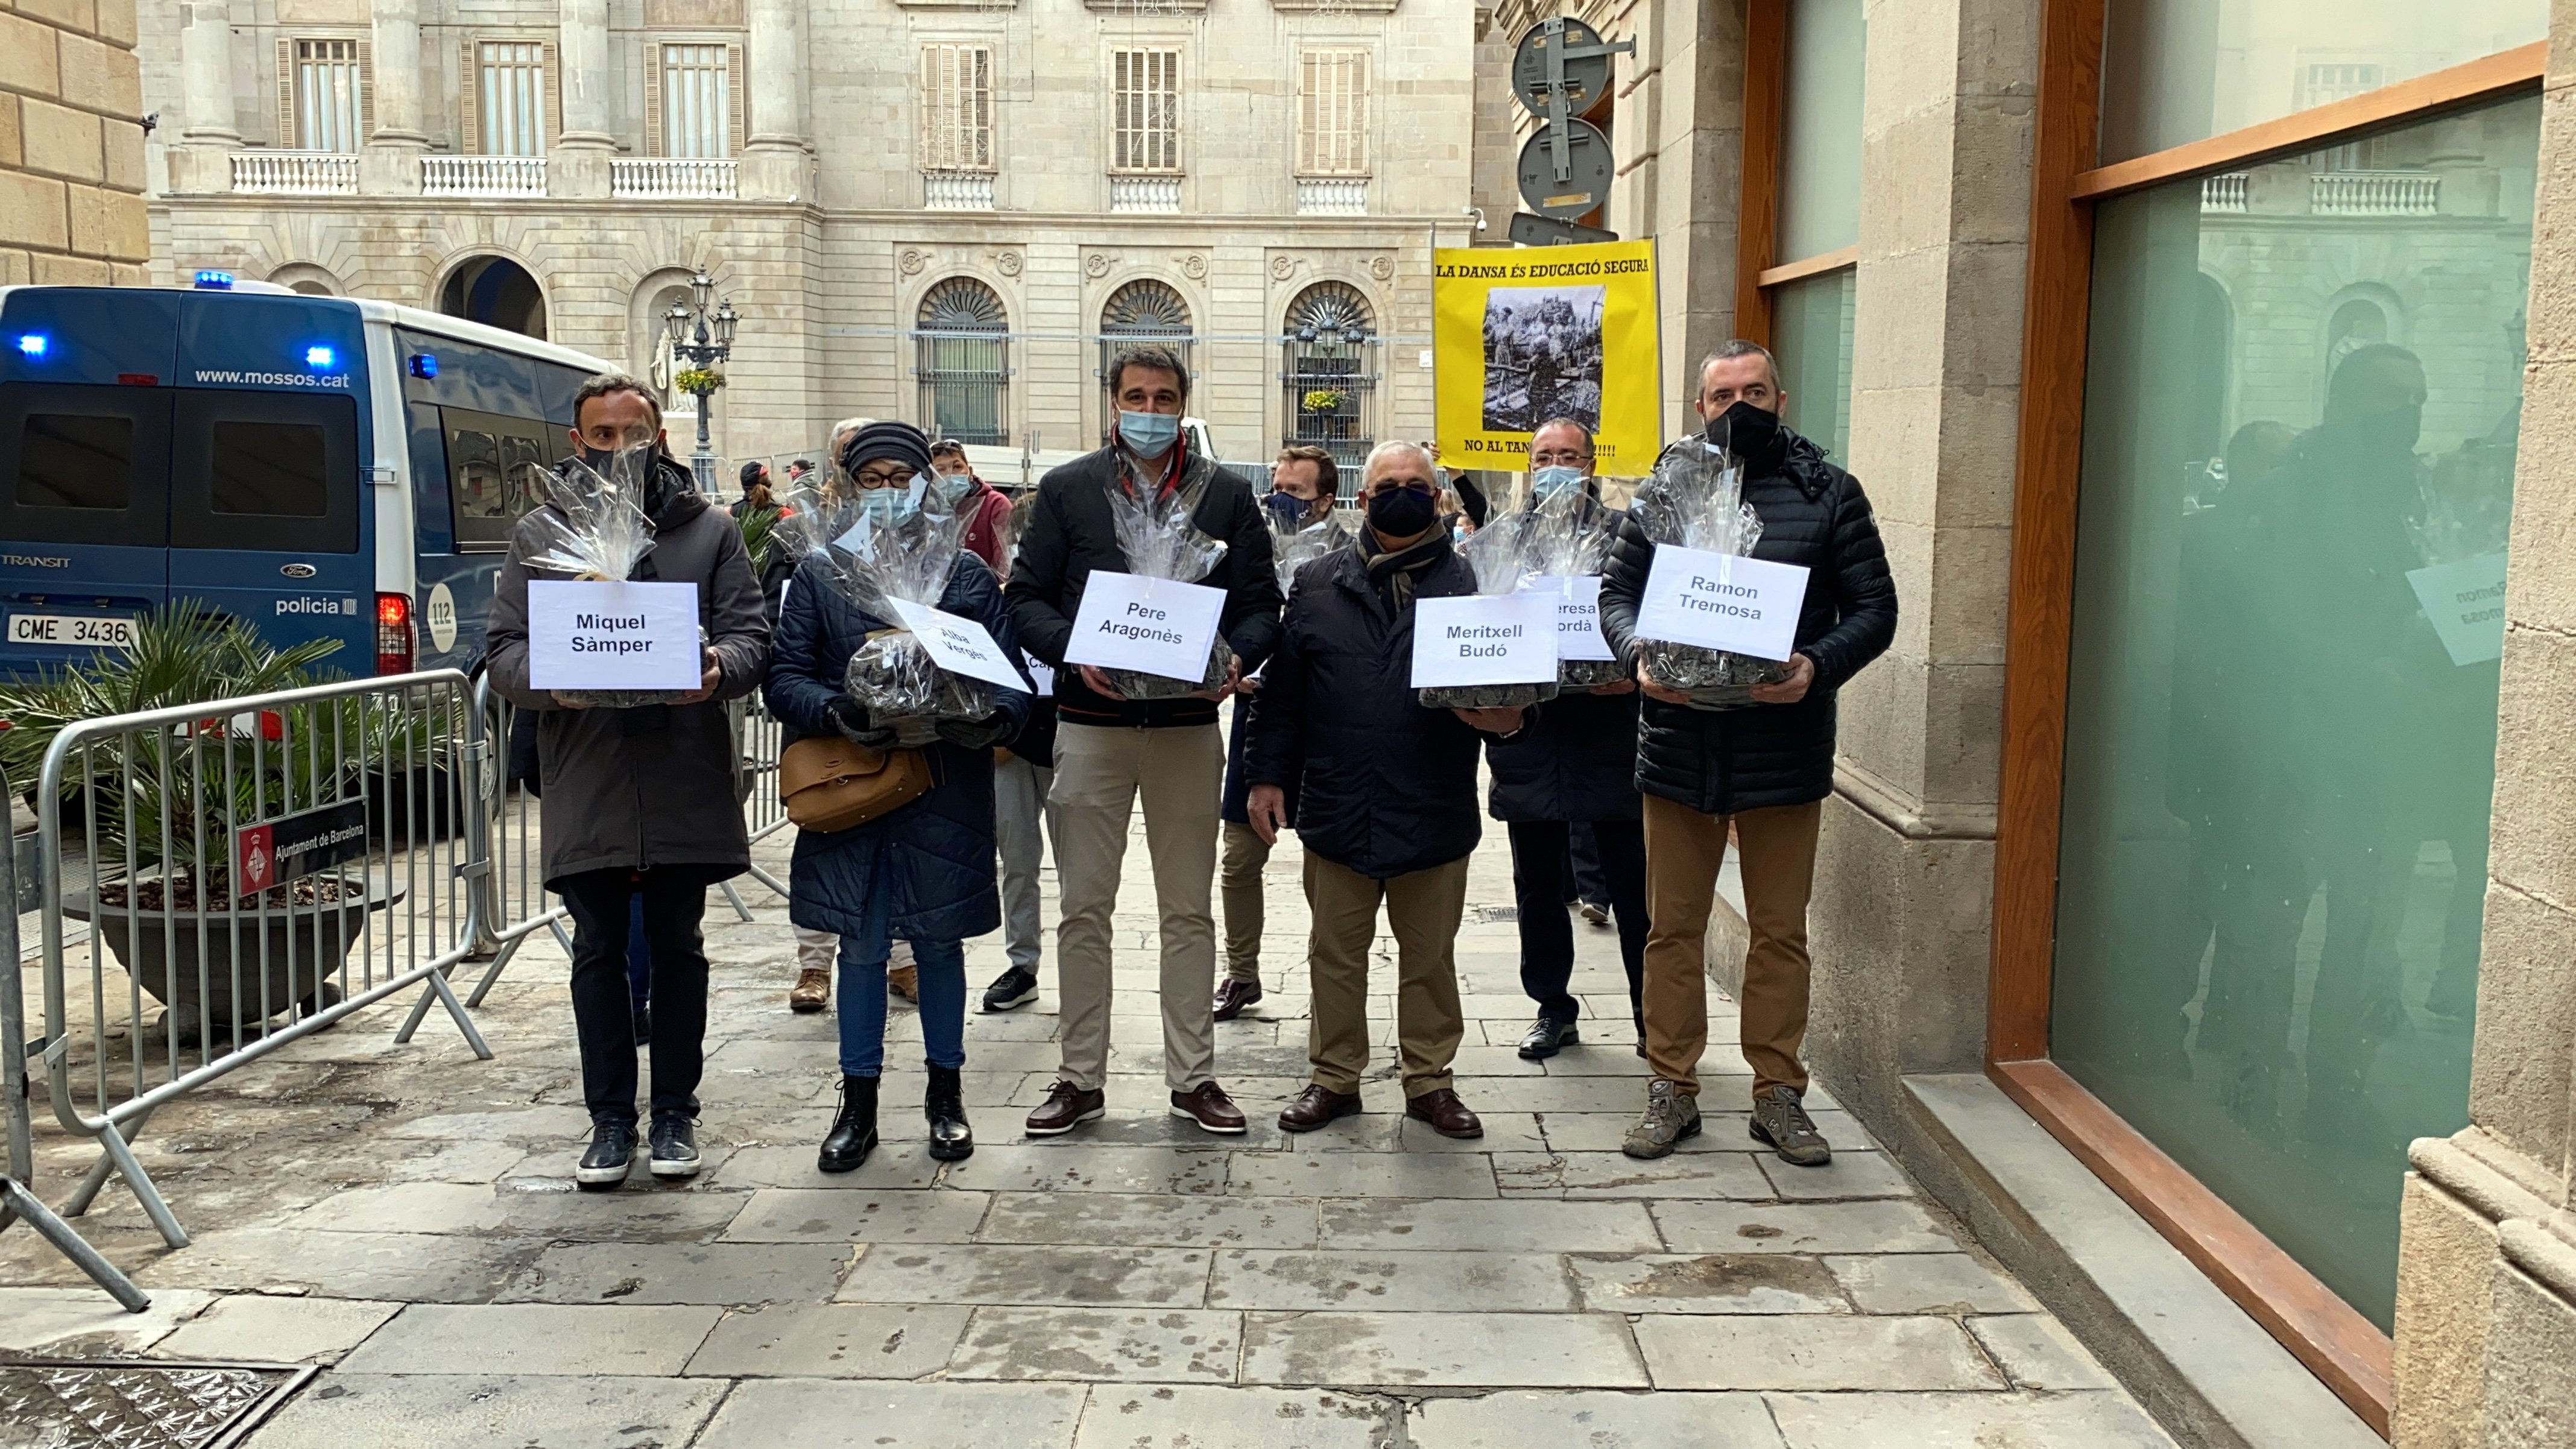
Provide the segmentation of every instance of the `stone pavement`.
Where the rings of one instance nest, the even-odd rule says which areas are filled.
[[[569,1177],[585,1133],[560,951],[538,937],[479,1014],[498,1059],[477,1064],[434,1014],[411,1047],[390,1045],[395,1011],[364,1015],[165,1110],[137,1148],[196,1241],[170,1253],[114,1187],[82,1227],[156,1297],[149,1314],[127,1318],[20,1230],[0,1236],[0,1348],[316,1362],[329,1368],[251,1440],[257,1449],[522,1445],[558,1449],[935,1449],[1372,1449],[1582,1445],[1743,1449],[2128,1449],[2172,1442],[1817,1089],[1811,1102],[1838,1155],[1829,1169],[1793,1169],[1746,1139],[1742,1062],[1723,1044],[1710,1054],[1708,1132],[1662,1163],[1635,1163],[1616,1150],[1644,1095],[1612,933],[1577,924],[1588,1042],[1539,1067],[1512,1050],[1532,1011],[1518,987],[1507,848],[1497,826],[1476,859],[1459,962],[1470,1023],[1457,1087],[1488,1125],[1481,1142],[1449,1142],[1404,1119],[1391,1061],[1366,1086],[1367,1114],[1291,1139],[1273,1119],[1304,1079],[1303,911],[1293,842],[1271,862],[1266,1001],[1220,1031],[1220,1074],[1254,1121],[1247,1138],[1212,1138],[1166,1112],[1154,1002],[1152,894],[1139,825],[1122,905],[1110,1117],[1070,1139],[1030,1142],[1018,1124],[1052,1079],[1055,1000],[969,1021],[966,1091],[981,1147],[945,1168],[923,1155],[917,1019],[898,1013],[879,1154],[859,1173],[826,1178],[813,1162],[835,1096],[834,1021],[785,1011],[793,958],[782,903],[744,882],[756,921],[738,923],[719,897],[708,916],[715,985],[702,1133],[709,1169],[695,1183],[577,1194]],[[58,1202],[88,1155],[40,1120],[44,1193]],[[1002,962],[998,935],[969,952],[977,992]],[[1379,992],[1375,1039],[1392,1041],[1391,995]],[[1732,1041],[1732,1005],[1714,1001],[1713,1031]]]

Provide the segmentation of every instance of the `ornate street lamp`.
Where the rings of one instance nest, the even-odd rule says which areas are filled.
[[[715,492],[715,464],[709,432],[709,396],[724,385],[725,377],[715,367],[729,357],[739,318],[727,299],[710,308],[715,283],[702,269],[690,279],[690,303],[675,302],[664,318],[675,361],[679,364],[672,379],[674,387],[693,396],[697,405],[697,432],[691,464],[700,492]]]

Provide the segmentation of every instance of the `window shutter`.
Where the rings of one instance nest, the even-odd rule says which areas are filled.
[[[542,91],[544,139],[545,148],[549,149],[560,140],[562,129],[562,104],[557,47],[553,41],[541,43],[539,54]]]
[[[744,50],[740,44],[726,46],[727,118],[728,132],[721,152],[728,157],[738,155],[748,139],[747,118],[747,99],[744,81]]]
[[[1368,175],[1371,169],[1371,142],[1372,90],[1369,52],[1355,51],[1350,54],[1347,74],[1349,91],[1347,140],[1344,160],[1349,175]]]
[[[992,52],[988,47],[974,47],[968,51],[969,75],[967,123],[971,131],[967,159],[977,169],[990,170],[995,167],[995,147],[992,84]]]
[[[1298,174],[1309,174],[1319,166],[1319,103],[1318,92],[1322,69],[1320,52],[1307,51],[1300,54],[1297,103],[1295,167]]]
[[[359,142],[362,146],[372,139],[376,130],[375,111],[375,80],[372,68],[372,40],[361,38],[356,43],[359,99]]]
[[[647,154],[657,156],[665,154],[663,139],[663,102],[662,47],[657,43],[647,43],[646,48],[646,75],[645,108]]]
[[[281,149],[296,148],[300,143],[295,96],[297,73],[294,42],[290,39],[279,39],[276,46],[278,85],[277,136],[274,144]]]
[[[480,111],[481,66],[479,41],[469,36],[461,40],[461,81],[459,89],[459,153],[464,154],[479,154],[482,150]]]

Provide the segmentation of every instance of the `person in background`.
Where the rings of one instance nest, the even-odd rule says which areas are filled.
[[[1057,812],[1062,911],[1058,937],[1059,995],[1063,1017],[1061,1074],[1025,1127],[1032,1136],[1060,1135],[1104,1115],[1113,977],[1111,925],[1132,813],[1141,799],[1158,900],[1162,1023],[1171,1111],[1214,1133],[1241,1134],[1246,1119],[1215,1079],[1212,1003],[1215,949],[1211,903],[1223,761],[1215,703],[1268,657],[1277,637],[1278,592],[1268,527],[1249,483],[1191,450],[1180,427],[1190,385],[1186,365],[1167,347],[1142,343],[1119,351],[1106,372],[1115,419],[1111,444],[1047,473],[1014,561],[1007,590],[1028,653],[1056,670],[1059,723],[1051,801]],[[1132,497],[1192,499],[1194,526],[1229,545],[1205,583],[1226,593],[1218,625],[1236,657],[1228,686],[1176,699],[1128,701],[1096,666],[1066,667],[1074,615],[1092,572],[1127,570],[1109,502],[1113,489]]]
[[[806,480],[814,471],[814,466],[810,459],[799,458],[794,460],[788,465],[787,482],[790,488],[806,486]]]
[[[1007,967],[983,995],[982,1008],[987,1013],[1009,1011],[1037,999],[1043,934],[1042,899],[1039,877],[1045,842],[1056,835],[1054,807],[1048,801],[1052,783],[1056,727],[1053,671],[1021,651],[1021,661],[1036,689],[1027,721],[1008,746],[995,749],[996,838],[1001,860],[1001,887]],[[1004,526],[1004,548],[1015,551],[1034,504],[1034,494],[1023,494],[1012,506]]]
[[[574,926],[571,989],[592,1138],[575,1173],[583,1189],[611,1189],[628,1176],[636,1147],[638,1070],[626,961],[634,900],[640,899],[652,966],[650,1167],[656,1177],[689,1177],[701,1168],[694,1132],[702,1073],[708,966],[699,929],[708,887],[749,868],[748,834],[734,791],[736,748],[723,704],[755,689],[768,662],[770,632],[738,530],[695,489],[692,477],[663,448],[659,408],[639,380],[612,372],[586,380],[575,392],[573,441],[584,463],[603,471],[620,448],[649,443],[654,448],[641,503],[654,525],[655,545],[636,572],[649,581],[694,584],[706,643],[698,689],[681,703],[625,708],[581,708],[531,684],[528,558],[540,551],[549,504],[520,520],[496,585],[489,626],[491,683],[510,702],[537,715],[545,885],[561,895]]]
[[[1523,985],[1536,1007],[1536,1020],[1517,1048],[1520,1058],[1541,1061],[1580,1041],[1577,1002],[1569,989],[1574,963],[1573,927],[1565,908],[1573,821],[1589,826],[1616,918],[1640,1056],[1644,1055],[1642,960],[1647,937],[1646,866],[1634,772],[1639,710],[1633,680],[1560,695],[1535,707],[1528,727],[1509,739],[1489,742],[1490,814],[1506,824],[1511,846]],[[1593,438],[1578,421],[1560,416],[1534,430],[1529,445],[1531,507],[1571,490],[1579,492],[1583,511],[1607,523],[1598,499]]]
[[[818,1152],[819,1170],[835,1174],[860,1167],[877,1144],[876,1108],[885,1052],[886,989],[880,984],[896,932],[914,944],[921,979],[929,1156],[946,1162],[970,1156],[974,1142],[962,1099],[966,981],[962,941],[1000,926],[994,862],[993,747],[1019,730],[1031,701],[1022,690],[995,688],[996,712],[980,720],[941,720],[929,752],[933,785],[927,793],[874,820],[835,833],[799,830],[794,849],[790,910],[798,924],[835,933],[840,941],[840,1108]],[[897,625],[865,614],[832,583],[829,560],[809,557],[787,599],[764,690],[768,708],[798,738],[836,734],[872,751],[896,747],[896,730],[845,691],[848,662],[870,635]],[[910,485],[929,470],[928,441],[910,424],[884,421],[858,430],[845,444],[839,462],[858,493],[892,490],[898,510],[918,510]],[[1016,641],[996,580],[979,559],[961,552],[952,567],[938,607],[983,626],[1006,652]]]
[[[1700,1130],[1697,1065],[1707,1043],[1705,933],[1731,826],[1738,843],[1751,941],[1740,999],[1741,1047],[1753,1074],[1750,1134],[1793,1165],[1824,1165],[1831,1149],[1801,1104],[1809,1078],[1798,1056],[1808,1019],[1810,964],[1806,933],[1823,799],[1832,792],[1837,690],[1892,643],[1897,621],[1896,592],[1868,501],[1858,481],[1778,419],[1785,400],[1772,354],[1752,341],[1734,340],[1717,347],[1700,365],[1696,407],[1706,433],[1671,444],[1672,449],[1727,449],[1743,463],[1743,499],[1766,525],[1753,556],[1810,570],[1785,680],[1753,688],[1751,707],[1712,712],[1689,708],[1685,695],[1658,682],[1640,661],[1637,611],[1657,547],[1626,514],[1604,570],[1600,623],[1613,652],[1631,665],[1645,694],[1635,776],[1642,800],[1650,929],[1645,954],[1644,1018],[1652,1078],[1645,1110],[1622,1144],[1629,1157],[1657,1159]]]
[[[1220,818],[1220,884],[1225,936],[1225,975],[1215,997],[1214,1020],[1229,1021],[1262,998],[1259,959],[1265,912],[1263,877],[1272,847],[1249,823],[1246,803],[1250,787],[1244,759],[1249,743],[1249,705],[1259,679],[1248,677],[1234,700]],[[1338,468],[1328,450],[1301,443],[1284,448],[1273,466],[1270,491],[1261,502],[1281,528],[1294,531],[1328,519],[1337,500]],[[1285,785],[1284,828],[1295,828],[1296,790],[1293,776]]]
[[[1005,536],[1011,513],[1011,501],[973,472],[963,443],[951,437],[932,444],[933,481],[949,499],[953,510],[965,518],[964,545],[1000,576],[1007,573]]]
[[[780,506],[772,495],[770,470],[765,463],[756,460],[743,463],[739,471],[739,481],[744,496],[731,505],[730,514],[738,521],[753,516],[765,514],[773,516],[780,512]]]
[[[1367,527],[1350,545],[1302,567],[1281,625],[1281,640],[1252,706],[1248,812],[1252,828],[1270,843],[1287,821],[1286,786],[1301,783],[1299,828],[1310,912],[1310,1084],[1277,1119],[1287,1132],[1309,1132],[1361,1109],[1360,1084],[1369,1067],[1368,966],[1381,902],[1397,946],[1397,1033],[1406,1115],[1453,1139],[1481,1137],[1481,1122],[1452,1089],[1452,1064],[1464,1030],[1454,957],[1472,853],[1481,835],[1475,788],[1480,732],[1507,737],[1522,728],[1523,709],[1448,710],[1422,707],[1410,679],[1415,603],[1419,598],[1474,594],[1475,574],[1440,526],[1435,466],[1426,448],[1393,440],[1371,450],[1361,492]]]
[[[1577,911],[1592,927],[1607,928],[1612,924],[1611,899],[1593,832],[1589,822],[1569,822],[1568,841],[1568,870],[1565,888],[1565,905]]]

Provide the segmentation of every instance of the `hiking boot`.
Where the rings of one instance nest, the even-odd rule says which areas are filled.
[[[1235,1020],[1245,1008],[1259,1002],[1264,994],[1258,980],[1244,981],[1229,977],[1219,983],[1214,1000],[1213,1019],[1217,1021]]]
[[[792,1012],[803,1014],[819,1013],[827,1010],[830,1004],[832,981],[831,972],[826,968],[803,968],[787,997]]]
[[[957,1161],[971,1156],[975,1148],[962,1097],[962,1088],[959,1069],[931,1065],[927,1066],[929,1079],[924,1101],[929,1133],[928,1154],[937,1161]]]
[[[701,1169],[702,1161],[694,1136],[694,1122],[687,1117],[668,1116],[655,1119],[650,1136],[650,1171],[656,1178],[686,1178],[695,1176]]]
[[[612,1190],[627,1179],[637,1143],[636,1126],[631,1122],[610,1120],[595,1123],[592,1142],[580,1160],[575,1177],[579,1186],[584,1191]]]
[[[1748,1135],[1773,1147],[1782,1159],[1799,1166],[1822,1166],[1831,1160],[1831,1149],[1801,1105],[1801,1095],[1795,1088],[1777,1086],[1755,1097]]]
[[[1680,1092],[1680,1083],[1658,1077],[1650,1083],[1647,1106],[1639,1121],[1627,1133],[1621,1149],[1630,1158],[1653,1160],[1670,1155],[1679,1141],[1698,1135],[1703,1127],[1694,1096]]]
[[[981,1009],[988,1014],[1008,1011],[1037,1000],[1040,982],[1034,972],[1015,965],[1008,969],[988,987],[982,998]]]
[[[849,1172],[861,1166],[877,1144],[876,1114],[879,1078],[843,1075],[841,1104],[818,1154],[818,1170],[827,1173]]]
[[[1099,1090],[1084,1090],[1069,1080],[1058,1079],[1050,1087],[1045,1101],[1026,1119],[1025,1130],[1029,1136],[1050,1136],[1068,1134],[1078,1125],[1100,1118],[1105,1112],[1105,1094]]]
[[[1542,1012],[1518,1046],[1518,1056],[1525,1060],[1542,1060],[1556,1055],[1563,1046],[1580,1043],[1579,1029],[1573,1020],[1559,1021]]]

